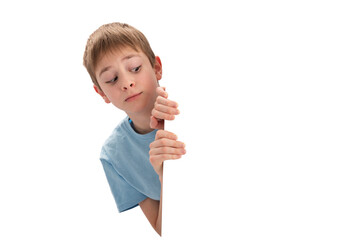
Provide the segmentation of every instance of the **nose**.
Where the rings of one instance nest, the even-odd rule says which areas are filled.
[[[124,81],[122,86],[122,90],[125,91],[130,88],[134,87],[135,86],[135,82],[132,80],[126,80],[128,81]]]

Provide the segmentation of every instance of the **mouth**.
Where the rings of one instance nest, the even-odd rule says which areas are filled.
[[[126,98],[125,101],[127,102],[135,100],[136,98],[142,94],[142,92],[139,93],[135,94],[134,94]]]

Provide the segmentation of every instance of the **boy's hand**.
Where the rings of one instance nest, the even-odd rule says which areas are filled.
[[[175,115],[179,115],[178,105],[177,103],[168,99],[168,95],[164,87],[158,87],[156,90],[158,96],[155,102],[154,107],[151,114],[152,114],[150,122],[150,127],[154,129],[164,129],[164,120],[173,120],[175,119]]]
[[[184,142],[177,141],[177,136],[173,133],[168,131],[162,130],[158,130],[156,134],[155,141],[150,144],[150,149],[149,153],[150,157],[149,159],[154,169],[159,176],[161,182],[162,181],[163,173],[163,162],[166,160],[171,160],[178,159],[186,153],[185,146]]]

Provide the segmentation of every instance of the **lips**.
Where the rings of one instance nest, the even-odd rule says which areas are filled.
[[[136,94],[134,94],[130,96],[125,99],[126,103],[128,101],[135,100],[138,96],[142,94],[142,92]]]

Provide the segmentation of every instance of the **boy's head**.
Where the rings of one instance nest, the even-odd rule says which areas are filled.
[[[95,86],[97,86],[100,91],[101,89],[95,74],[95,70],[98,64],[102,57],[111,52],[127,48],[130,48],[138,52],[141,51],[146,55],[150,62],[153,68],[155,66],[156,58],[153,52],[147,39],[141,32],[130,25],[116,22],[103,25],[94,32],[90,36],[87,42],[83,59],[83,63],[87,70]]]

